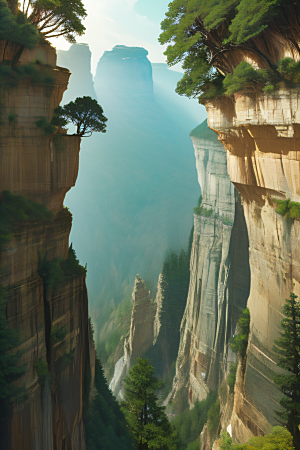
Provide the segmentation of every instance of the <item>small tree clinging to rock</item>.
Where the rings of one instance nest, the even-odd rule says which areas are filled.
[[[97,101],[87,96],[79,98],[78,96],[74,102],[72,101],[65,106],[56,108],[54,112],[54,116],[52,120],[52,125],[58,126],[62,127],[72,122],[77,127],[76,134],[82,137],[90,136],[94,132],[106,132],[106,125],[107,119],[103,114],[103,110]]]
[[[300,450],[300,432],[299,428],[300,424],[300,303],[295,299],[299,298],[292,292],[283,307],[283,313],[285,317],[281,322],[281,327],[283,331],[280,333],[281,337],[275,341],[274,349],[279,356],[278,366],[286,370],[286,372],[275,377],[275,382],[280,390],[284,395],[280,402],[281,406],[284,408],[282,412],[278,412],[282,422],[287,428],[293,436],[293,443],[296,449]]]

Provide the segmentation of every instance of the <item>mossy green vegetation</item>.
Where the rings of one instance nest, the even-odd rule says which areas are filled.
[[[221,450],[294,450],[294,448],[291,435],[287,429],[279,426],[277,426],[272,429],[271,433],[264,436],[259,436],[251,439],[243,445],[234,443],[228,432],[222,432],[220,442],[219,440]]]
[[[52,346],[53,346],[64,339],[66,337],[67,333],[67,331],[66,326],[61,327],[57,324],[58,325],[53,326],[51,330],[50,341]]]
[[[230,365],[230,368],[229,373],[227,377],[227,382],[230,389],[230,393],[233,394],[236,380],[237,366],[238,366],[236,362],[232,362]]]
[[[217,399],[217,392],[212,392],[208,394],[206,399],[200,402],[197,399],[192,409],[190,409],[188,405],[185,410],[180,414],[175,417],[172,422],[177,430],[183,449],[194,450],[198,450],[200,447],[200,442],[199,438],[203,428],[208,418],[208,414],[212,407],[215,403]]]
[[[275,199],[274,197],[273,202],[277,205],[276,212],[280,215],[286,218],[295,219],[300,219],[300,203],[291,201],[290,199],[283,200]]]
[[[200,0],[196,2],[192,0],[173,0],[168,6],[166,17],[161,24],[162,32],[159,39],[162,44],[169,44],[165,53],[170,66],[182,61],[185,73],[176,90],[180,95],[196,96],[203,102],[210,98],[215,98],[225,94],[229,95],[250,86],[261,85],[268,92],[272,90],[275,82],[281,79],[289,81],[298,82],[299,77],[297,64],[287,60],[279,62],[273,60],[273,54],[268,48],[259,45],[260,34],[263,39],[266,32],[275,33],[282,39],[294,46],[295,52],[299,54],[298,37],[294,25],[300,18],[300,5],[292,0],[254,0],[250,2],[246,0]],[[259,60],[266,70],[256,70],[248,64],[243,61],[234,72],[229,58],[230,52],[235,53],[237,46],[241,52],[251,52],[255,59]]]
[[[56,127],[50,123],[48,121],[46,117],[41,117],[36,123],[37,127],[43,130],[46,135],[50,135],[54,133],[56,129]]]
[[[10,193],[9,191],[2,191],[0,198],[0,251],[3,246],[10,241],[13,232],[13,228],[18,225],[23,225],[27,223],[41,222],[45,222],[49,221],[53,218],[53,214],[43,205],[29,200],[24,196]]]
[[[48,365],[46,359],[47,358],[40,357],[42,358],[37,358],[34,365],[38,378],[40,384],[44,384],[44,383],[48,376],[49,378]]]
[[[127,424],[119,405],[109,389],[104,375],[100,360],[96,358],[95,375],[95,390],[92,394],[92,399],[90,403],[85,423],[86,439],[86,450],[133,450],[134,448],[131,438],[129,434]]]
[[[208,127],[207,123],[207,119],[204,120],[204,121],[190,132],[190,136],[205,140],[211,141],[215,143],[217,135],[213,130]],[[202,201],[198,202],[201,203],[201,202]]]
[[[243,359],[246,355],[248,344],[248,339],[250,331],[250,312],[247,307],[242,313],[238,321],[237,328],[235,336],[230,339],[229,343],[232,350],[236,353]]]
[[[194,214],[199,215],[197,216],[207,217],[211,217],[213,213],[213,209],[209,209],[202,206],[202,196],[201,194],[198,201],[198,205],[194,208]]]
[[[20,335],[16,329],[11,328],[7,316],[7,294],[5,289],[0,284],[0,429],[6,423],[12,401],[21,401],[22,398],[25,399],[25,393],[23,387],[19,388],[13,383],[17,380],[25,373],[26,367],[25,365],[20,365],[20,352],[14,350],[20,343]]]
[[[40,62],[33,62],[26,65],[11,66],[10,62],[2,62],[0,65],[0,84],[4,86],[13,87],[17,86],[20,81],[30,81],[31,84],[36,85],[40,85],[48,87],[54,87],[55,79],[53,69],[51,66],[41,64]]]
[[[44,258],[39,265],[39,273],[44,282],[46,289],[51,288],[55,288],[60,286],[64,283],[74,278],[80,277],[86,275],[86,268],[80,265],[79,261],[76,256],[75,250],[73,248],[71,243],[68,252],[68,256],[65,261],[60,258],[55,258],[54,260],[48,261]]]
[[[220,403],[219,399],[217,399],[210,408],[207,415],[207,422],[208,430],[212,441],[215,437],[216,437],[220,421]]]

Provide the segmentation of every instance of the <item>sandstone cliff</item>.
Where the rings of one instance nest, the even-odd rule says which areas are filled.
[[[276,370],[275,357],[272,349],[274,340],[278,337],[279,326],[282,318],[281,309],[291,290],[299,296],[299,222],[281,217],[276,213],[273,198],[290,199],[299,202],[299,127],[299,91],[295,89],[288,90],[283,88],[271,94],[255,93],[236,95],[234,99],[221,99],[207,105],[208,125],[217,132],[226,149],[228,170],[231,180],[241,194],[249,239],[249,260],[251,276],[251,284],[248,305],[251,316],[251,327],[245,373],[239,371],[235,394],[234,410],[231,422],[234,438],[243,442],[253,435],[266,433],[277,422],[274,410],[278,409],[278,401],[281,395],[274,386],[273,379]]]
[[[64,261],[68,259],[69,237],[71,226],[71,214],[63,207],[64,195],[75,183],[77,177],[80,140],[78,136],[48,136],[36,126],[36,121],[42,117],[51,120],[54,108],[58,106],[67,87],[70,74],[68,70],[56,66],[56,51],[46,42],[31,52],[24,50],[18,64],[23,65],[38,60],[38,70],[45,70],[54,81],[45,85],[27,80],[19,81],[16,86],[5,86],[1,91],[0,172],[0,192],[5,190],[24,195],[30,200],[42,203],[53,212],[52,220],[16,225],[12,231],[11,239],[0,254],[0,283],[6,288],[8,296],[7,317],[11,326],[19,330],[21,341],[19,348],[22,354],[20,363],[25,365],[26,371],[17,384],[23,388],[24,394],[14,405],[1,432],[1,448],[8,450],[81,450],[85,449],[83,420],[87,406],[89,381],[93,371],[94,350],[91,344],[88,317],[88,305],[84,269],[69,276],[63,283],[50,285],[48,277],[41,272],[41,262]],[[44,372],[43,377],[38,368],[42,365]]]
[[[176,396],[179,390],[184,389],[191,405],[197,400],[204,400],[209,390],[216,390],[228,370],[228,340],[233,333],[241,310],[245,308],[249,291],[248,242],[246,227],[239,196],[230,181],[227,171],[226,154],[215,133],[208,129],[206,121],[190,133],[194,145],[198,178],[202,194],[201,204],[195,209],[193,241],[190,264],[190,282],[187,302],[181,325],[180,343],[171,397]]]

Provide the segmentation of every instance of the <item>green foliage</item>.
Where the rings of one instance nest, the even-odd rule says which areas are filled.
[[[227,377],[227,382],[230,389],[230,392],[231,394],[234,393],[234,388],[236,380],[237,367],[237,363],[231,363],[230,365],[230,369],[229,373]]]
[[[10,241],[14,226],[34,222],[43,222],[51,220],[53,216],[52,214],[45,206],[35,202],[30,201],[24,196],[16,194],[12,194],[8,191],[2,191],[0,198],[0,251],[3,246]]]
[[[51,124],[60,127],[67,125],[71,121],[77,128],[76,134],[82,137],[89,136],[94,132],[105,132],[107,118],[103,114],[103,110],[97,101],[87,96],[79,97],[73,102],[71,102],[62,107],[60,106],[55,109],[53,118]]]
[[[286,372],[275,377],[275,383],[283,394],[283,398],[281,399],[280,403],[284,410],[277,412],[283,424],[285,424],[293,437],[293,442],[296,449],[300,448],[300,432],[299,428],[300,424],[300,304],[297,300],[298,296],[290,292],[290,298],[285,300],[285,304],[282,310],[285,317],[281,322],[281,329],[280,338],[274,342],[274,349],[278,355],[278,365]]]
[[[300,81],[300,61],[296,62],[291,58],[288,57],[283,59],[278,62],[278,72],[286,79],[290,81],[295,83],[299,83]]]
[[[216,436],[220,421],[220,402],[218,398],[209,410],[207,415],[208,423],[208,429],[210,436],[213,440]]]
[[[268,27],[283,38],[295,44],[295,48],[299,53],[298,41],[300,37],[295,35],[294,26],[300,16],[300,9],[298,3],[290,0],[218,0],[173,0],[168,6],[166,17],[161,24],[162,32],[159,39],[161,44],[169,44],[165,52],[169,66],[183,61],[184,77],[179,81],[176,91],[181,95],[200,97],[200,102],[223,95],[226,91],[228,95],[258,83],[265,87],[265,92],[270,92],[274,86],[272,78],[284,73],[283,69],[288,68],[288,77],[292,73],[297,73],[297,63],[282,63],[276,72],[276,61],[272,61],[273,55],[269,48],[258,48],[257,42],[254,38],[262,33]],[[234,74],[229,55],[237,49],[250,51],[268,67],[268,71],[256,70],[248,64],[243,62],[241,67]],[[286,79],[298,80],[299,74]],[[225,85],[222,81],[227,74]]]
[[[224,215],[222,215],[221,218],[221,220],[224,225],[231,226],[233,225],[233,219],[228,216]]]
[[[14,123],[15,121],[16,123],[17,115],[14,113],[10,113],[9,117],[8,118],[10,124]]]
[[[296,219],[300,219],[300,203],[296,202],[292,202],[290,199],[282,200],[277,199],[273,199],[275,204],[277,205],[276,212],[282,216],[286,218]]]
[[[86,275],[86,268],[80,265],[79,261],[76,256],[76,254],[71,244],[68,251],[68,256],[65,261],[60,258],[56,258],[51,261],[44,260],[40,262],[39,269],[39,273],[43,280],[45,284],[46,288],[54,288],[59,286],[71,279]]]
[[[52,88],[55,81],[52,68],[48,67],[47,65],[43,65],[35,63],[30,63],[26,65],[12,66],[6,62],[1,64],[0,65],[0,84],[13,87],[18,85],[19,81],[30,81],[34,85],[40,85]]]
[[[185,410],[180,414],[175,417],[172,422],[178,432],[179,438],[182,444],[183,448],[191,450],[199,449],[199,437],[206,422],[208,417],[208,413],[211,407],[215,403],[217,396],[217,392],[210,392],[205,400],[200,402],[197,400],[194,405],[193,409],[191,409],[187,406]]]
[[[235,93],[235,92],[239,92],[248,88],[252,88],[256,85],[264,86],[270,80],[272,75],[270,71],[265,70],[261,69],[255,70],[248,62],[242,61],[235,69],[232,74],[227,74],[223,82],[223,87],[224,85],[226,95],[231,95]]]
[[[51,331],[51,335],[50,339],[51,341],[51,345],[53,346],[57,343],[61,341],[66,337],[67,333],[66,325],[60,328],[59,325],[56,325],[52,327]]]
[[[90,404],[85,422],[86,440],[86,450],[133,450],[133,445],[130,437],[125,419],[116,400],[109,389],[106,382],[101,365],[100,360],[96,359],[95,376],[95,386],[96,392]]]
[[[147,357],[155,367],[155,375],[161,379],[165,379],[166,383],[161,394],[165,399],[171,390],[173,378],[171,374],[175,374],[175,362],[177,358],[180,339],[180,326],[186,303],[188,293],[190,274],[189,270],[190,262],[190,248],[187,252],[182,249],[179,254],[173,251],[169,251],[164,261],[161,272],[160,288],[163,299],[159,316],[160,324],[160,330],[154,346],[151,346],[143,357]]]
[[[264,436],[260,436],[250,439],[247,443],[242,445],[233,443],[233,441],[228,432],[224,432],[221,434],[220,445],[220,450],[295,450],[292,441],[292,437],[288,430],[279,426],[277,426],[272,429],[271,433]]]
[[[15,44],[17,44],[29,49],[33,49],[37,43],[38,39],[38,34],[35,26],[31,25],[28,21],[23,13],[19,11],[14,14],[12,12],[5,1],[0,1],[0,40],[9,41]]]
[[[247,348],[248,344],[248,338],[250,330],[250,312],[247,307],[242,313],[239,319],[237,326],[237,331],[234,337],[230,339],[229,343],[231,348],[234,352],[239,354],[239,356],[243,359],[246,355]]]
[[[212,216],[213,212],[213,209],[210,209],[203,207],[200,205],[201,206],[196,206],[194,209],[194,214],[204,217],[208,217]]]
[[[41,117],[36,123],[37,127],[42,129],[45,133],[45,134],[49,135],[54,133],[56,129],[56,127],[48,122],[46,117]]]
[[[25,367],[19,365],[20,353],[13,350],[20,342],[18,332],[11,328],[7,319],[7,296],[4,288],[0,284],[0,407],[0,411],[4,406],[4,401],[10,399],[19,392],[19,389],[13,385],[13,382],[20,378],[25,372]]]
[[[48,370],[48,366],[47,362],[45,358],[37,358],[34,365],[39,381],[42,385],[44,383],[49,374]]]
[[[99,330],[99,334],[96,338],[97,351],[100,357],[108,378],[113,376],[115,363],[122,356],[124,339],[127,334],[130,327],[132,308],[132,285],[123,285],[123,297],[117,308],[115,305],[113,299],[107,302],[101,309],[101,316],[97,320],[97,326]]]
[[[68,42],[75,43],[75,37],[84,34],[85,28],[81,21],[87,16],[86,11],[81,0],[30,0],[29,3],[32,9],[26,10],[28,3],[26,0],[21,0],[21,9],[25,11],[28,17],[28,20],[34,24],[42,35],[48,39],[52,37],[64,36]]]
[[[176,431],[168,420],[163,407],[158,405],[157,391],[161,388],[161,384],[154,375],[154,369],[146,359],[138,358],[136,363],[130,370],[123,382],[124,386],[124,400],[121,405],[130,430],[134,438],[138,450],[149,448],[160,450],[175,450],[179,448],[179,443]]]

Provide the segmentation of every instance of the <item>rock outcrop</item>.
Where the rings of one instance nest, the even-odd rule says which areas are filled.
[[[154,338],[154,325],[156,310],[156,304],[151,298],[150,292],[145,285],[144,279],[143,281],[137,273],[135,280],[134,289],[132,295],[133,301],[133,305],[129,335],[124,342],[124,354],[116,364],[113,378],[110,383],[110,388],[116,397],[121,396],[122,398],[122,382],[129,370],[131,365],[139,357],[143,357],[148,349],[152,345]]]
[[[56,51],[46,42],[31,52],[24,51],[18,64],[23,65],[38,60],[37,68],[42,72],[46,69],[53,82],[44,84],[34,83],[31,79],[21,81],[15,86],[6,86],[1,91],[0,170],[0,192],[5,190],[24,195],[30,200],[41,203],[53,212],[53,219],[18,225],[13,228],[10,242],[3,247],[0,256],[0,282],[6,289],[8,298],[7,317],[9,324],[20,331],[21,342],[17,350],[21,352],[20,364],[25,364],[26,372],[17,383],[23,390],[22,398],[14,403],[6,422],[1,431],[1,448],[8,450],[85,450],[83,420],[87,406],[89,382],[92,376],[95,354],[91,343],[88,316],[88,304],[84,270],[78,275],[71,276],[62,284],[47,285],[47,280],[41,272],[41,261],[65,261],[68,255],[71,214],[63,206],[64,195],[75,183],[77,177],[80,140],[79,136],[55,135],[47,136],[44,131],[36,126],[36,121],[42,117],[51,120],[54,108],[58,106],[67,87],[70,74],[68,70],[56,66]],[[42,365],[44,373],[38,370]]]
[[[231,183],[227,171],[226,154],[215,133],[208,129],[206,121],[190,133],[195,149],[198,178],[202,194],[202,200],[194,216],[194,231],[190,265],[190,282],[187,302],[181,325],[181,335],[175,375],[171,396],[175,396],[179,390],[184,389],[191,405],[197,400],[203,400],[210,389],[215,390],[226,375],[230,358],[228,354],[228,341],[234,332],[240,312],[246,305],[249,292],[248,239],[245,221],[238,194]]]
[[[234,101],[230,99],[221,99],[207,105],[208,125],[218,133],[227,153],[228,174],[241,195],[249,239],[249,260],[251,276],[251,285],[248,303],[251,316],[251,327],[245,373],[238,372],[233,416],[231,421],[233,437],[243,443],[251,436],[266,433],[276,424],[275,410],[278,410],[278,402],[281,395],[275,386],[273,381],[276,370],[276,359],[272,349],[274,340],[278,335],[284,301],[292,290],[299,296],[300,291],[299,220],[288,220],[276,213],[273,199],[291,199],[299,203],[300,196],[299,179],[299,132],[300,128],[299,103],[299,89],[281,89],[269,95],[261,93],[246,93],[236,95]]]

